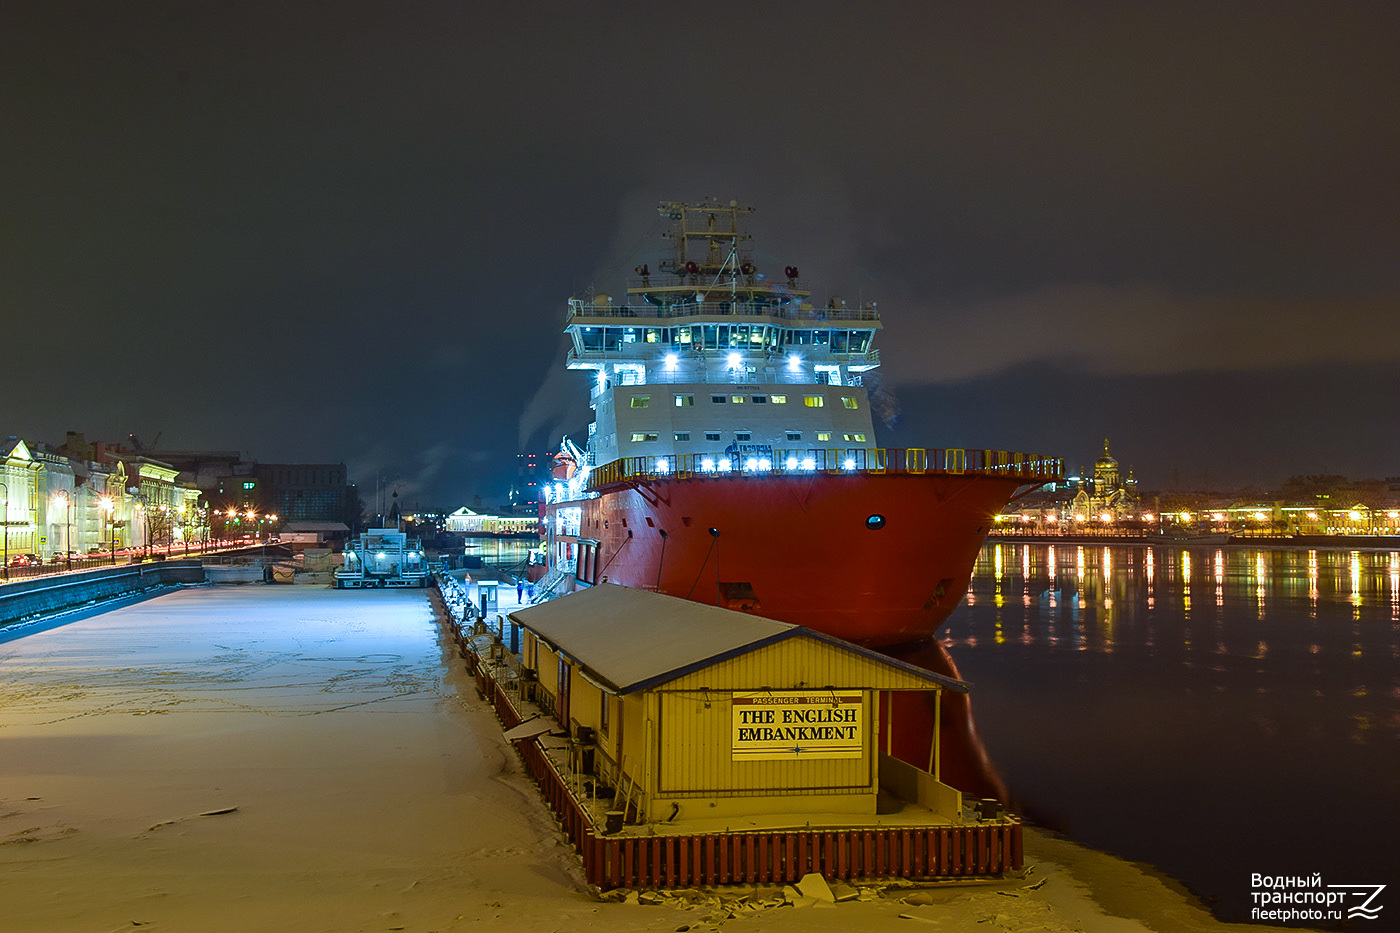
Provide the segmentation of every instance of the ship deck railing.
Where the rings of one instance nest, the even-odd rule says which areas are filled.
[[[665,320],[745,318],[760,319],[766,318],[781,322],[836,323],[851,322],[880,324],[880,313],[874,308],[804,308],[787,305],[754,304],[740,300],[730,301],[679,302],[670,305],[594,304],[578,299],[571,299],[565,324],[577,321]]]
[[[620,483],[678,478],[739,476],[743,477],[872,474],[936,474],[1017,478],[1036,484],[1062,480],[1065,466],[1061,458],[990,449],[867,448],[863,449],[775,450],[771,456],[761,453],[710,453],[646,456],[622,458],[592,469],[587,483],[590,491]]]

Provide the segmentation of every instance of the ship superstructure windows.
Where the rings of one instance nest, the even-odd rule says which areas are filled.
[[[787,404],[787,396],[784,394],[775,394],[769,396],[769,399],[772,404]]]
[[[752,440],[752,436],[751,432],[744,431],[746,432],[736,432],[736,442],[748,442]]]
[[[650,395],[634,395],[630,401],[630,407],[636,409],[649,407]]]
[[[658,440],[658,433],[654,432],[633,432],[630,436],[632,443],[653,442]]]
[[[816,436],[818,441],[830,441],[832,437],[831,432],[818,432]]]
[[[706,442],[716,442],[720,440],[721,436],[719,432],[706,432],[705,436]]]
[[[802,436],[800,431],[788,431],[786,434],[786,440],[791,441],[800,441]]]
[[[694,404],[694,394],[676,394],[674,398],[675,407],[692,407]]]
[[[808,395],[804,397],[804,406],[814,408],[824,407],[825,400],[823,396],[819,395]]]
[[[846,409],[854,410],[858,409],[858,403],[855,397],[848,396],[842,396],[841,398],[843,405]]]
[[[691,434],[687,431],[674,432],[674,440],[677,442],[689,442],[691,439]]]
[[[766,404],[768,401],[768,397],[764,395],[755,395],[751,397],[754,404]]]
[[[713,404],[725,404],[728,400],[727,396],[721,395],[712,395],[711,400]]]
[[[743,395],[734,395],[730,397],[733,404],[744,404],[747,398]]]

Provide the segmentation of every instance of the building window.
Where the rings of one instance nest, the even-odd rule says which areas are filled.
[[[804,405],[808,407],[819,408],[824,406],[824,397],[820,395],[809,395],[804,397]]]
[[[846,396],[842,396],[842,402],[845,408],[854,410],[858,408],[857,398]]]
[[[674,432],[674,440],[678,442],[690,442],[690,432]]]
[[[734,395],[730,397],[733,404],[743,404],[745,401],[745,396],[741,395]]]
[[[787,404],[787,399],[786,395],[774,395],[768,396],[772,404]]]
[[[736,432],[736,441],[741,442],[746,442],[751,441],[751,432]]]
[[[706,432],[705,439],[706,437],[706,441],[716,441],[716,442],[720,440],[720,433],[716,432]]]
[[[817,432],[817,441],[830,441],[832,437],[831,432]]]
[[[690,407],[694,405],[694,394],[679,394],[674,397],[675,407]]]
[[[866,439],[866,435],[862,433],[855,433],[853,434],[850,433],[842,435],[846,441],[851,441],[864,442]]]
[[[727,403],[727,397],[723,395],[712,395],[712,403],[717,404],[722,404]]]
[[[752,396],[752,402],[755,404],[765,404],[768,400],[767,396],[761,395]]]
[[[641,396],[633,396],[631,399],[630,404],[632,408],[647,408],[649,405],[650,395],[643,395]]]
[[[788,431],[786,434],[786,439],[789,441],[797,441],[801,440],[801,432]]]
[[[653,432],[633,432],[631,435],[631,441],[635,443],[654,441],[658,440],[658,434]]]

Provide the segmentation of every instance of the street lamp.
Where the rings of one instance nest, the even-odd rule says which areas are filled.
[[[115,518],[114,514],[115,504],[111,496],[102,496],[99,501],[99,505],[102,510],[107,513],[106,521],[110,529],[109,540],[109,553],[113,566],[116,562],[115,557]]]
[[[4,530],[4,549],[3,553],[4,567],[4,580],[9,581],[8,538],[9,516],[9,503],[8,488],[6,484],[0,482],[0,489],[4,489],[4,518],[3,522]]]
[[[66,509],[66,525],[64,547],[65,558],[67,569],[71,571],[72,567],[71,524],[71,516],[72,496],[66,491],[61,490],[53,495],[53,500],[62,502]]]

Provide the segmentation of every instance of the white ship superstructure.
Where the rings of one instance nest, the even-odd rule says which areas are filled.
[[[596,372],[590,399],[595,415],[588,443],[591,464],[606,464],[622,458],[655,457],[664,471],[666,457],[694,455],[697,469],[736,470],[766,462],[781,470],[822,463],[836,452],[874,447],[873,422],[862,375],[880,364],[872,342],[882,324],[873,303],[853,310],[838,298],[814,308],[795,267],[787,266],[777,278],[757,271],[739,220],[753,209],[708,200],[699,204],[664,202],[659,211],[670,223],[673,254],[654,273],[639,265],[622,304],[605,295],[570,300],[566,330],[573,342],[567,366]]]

